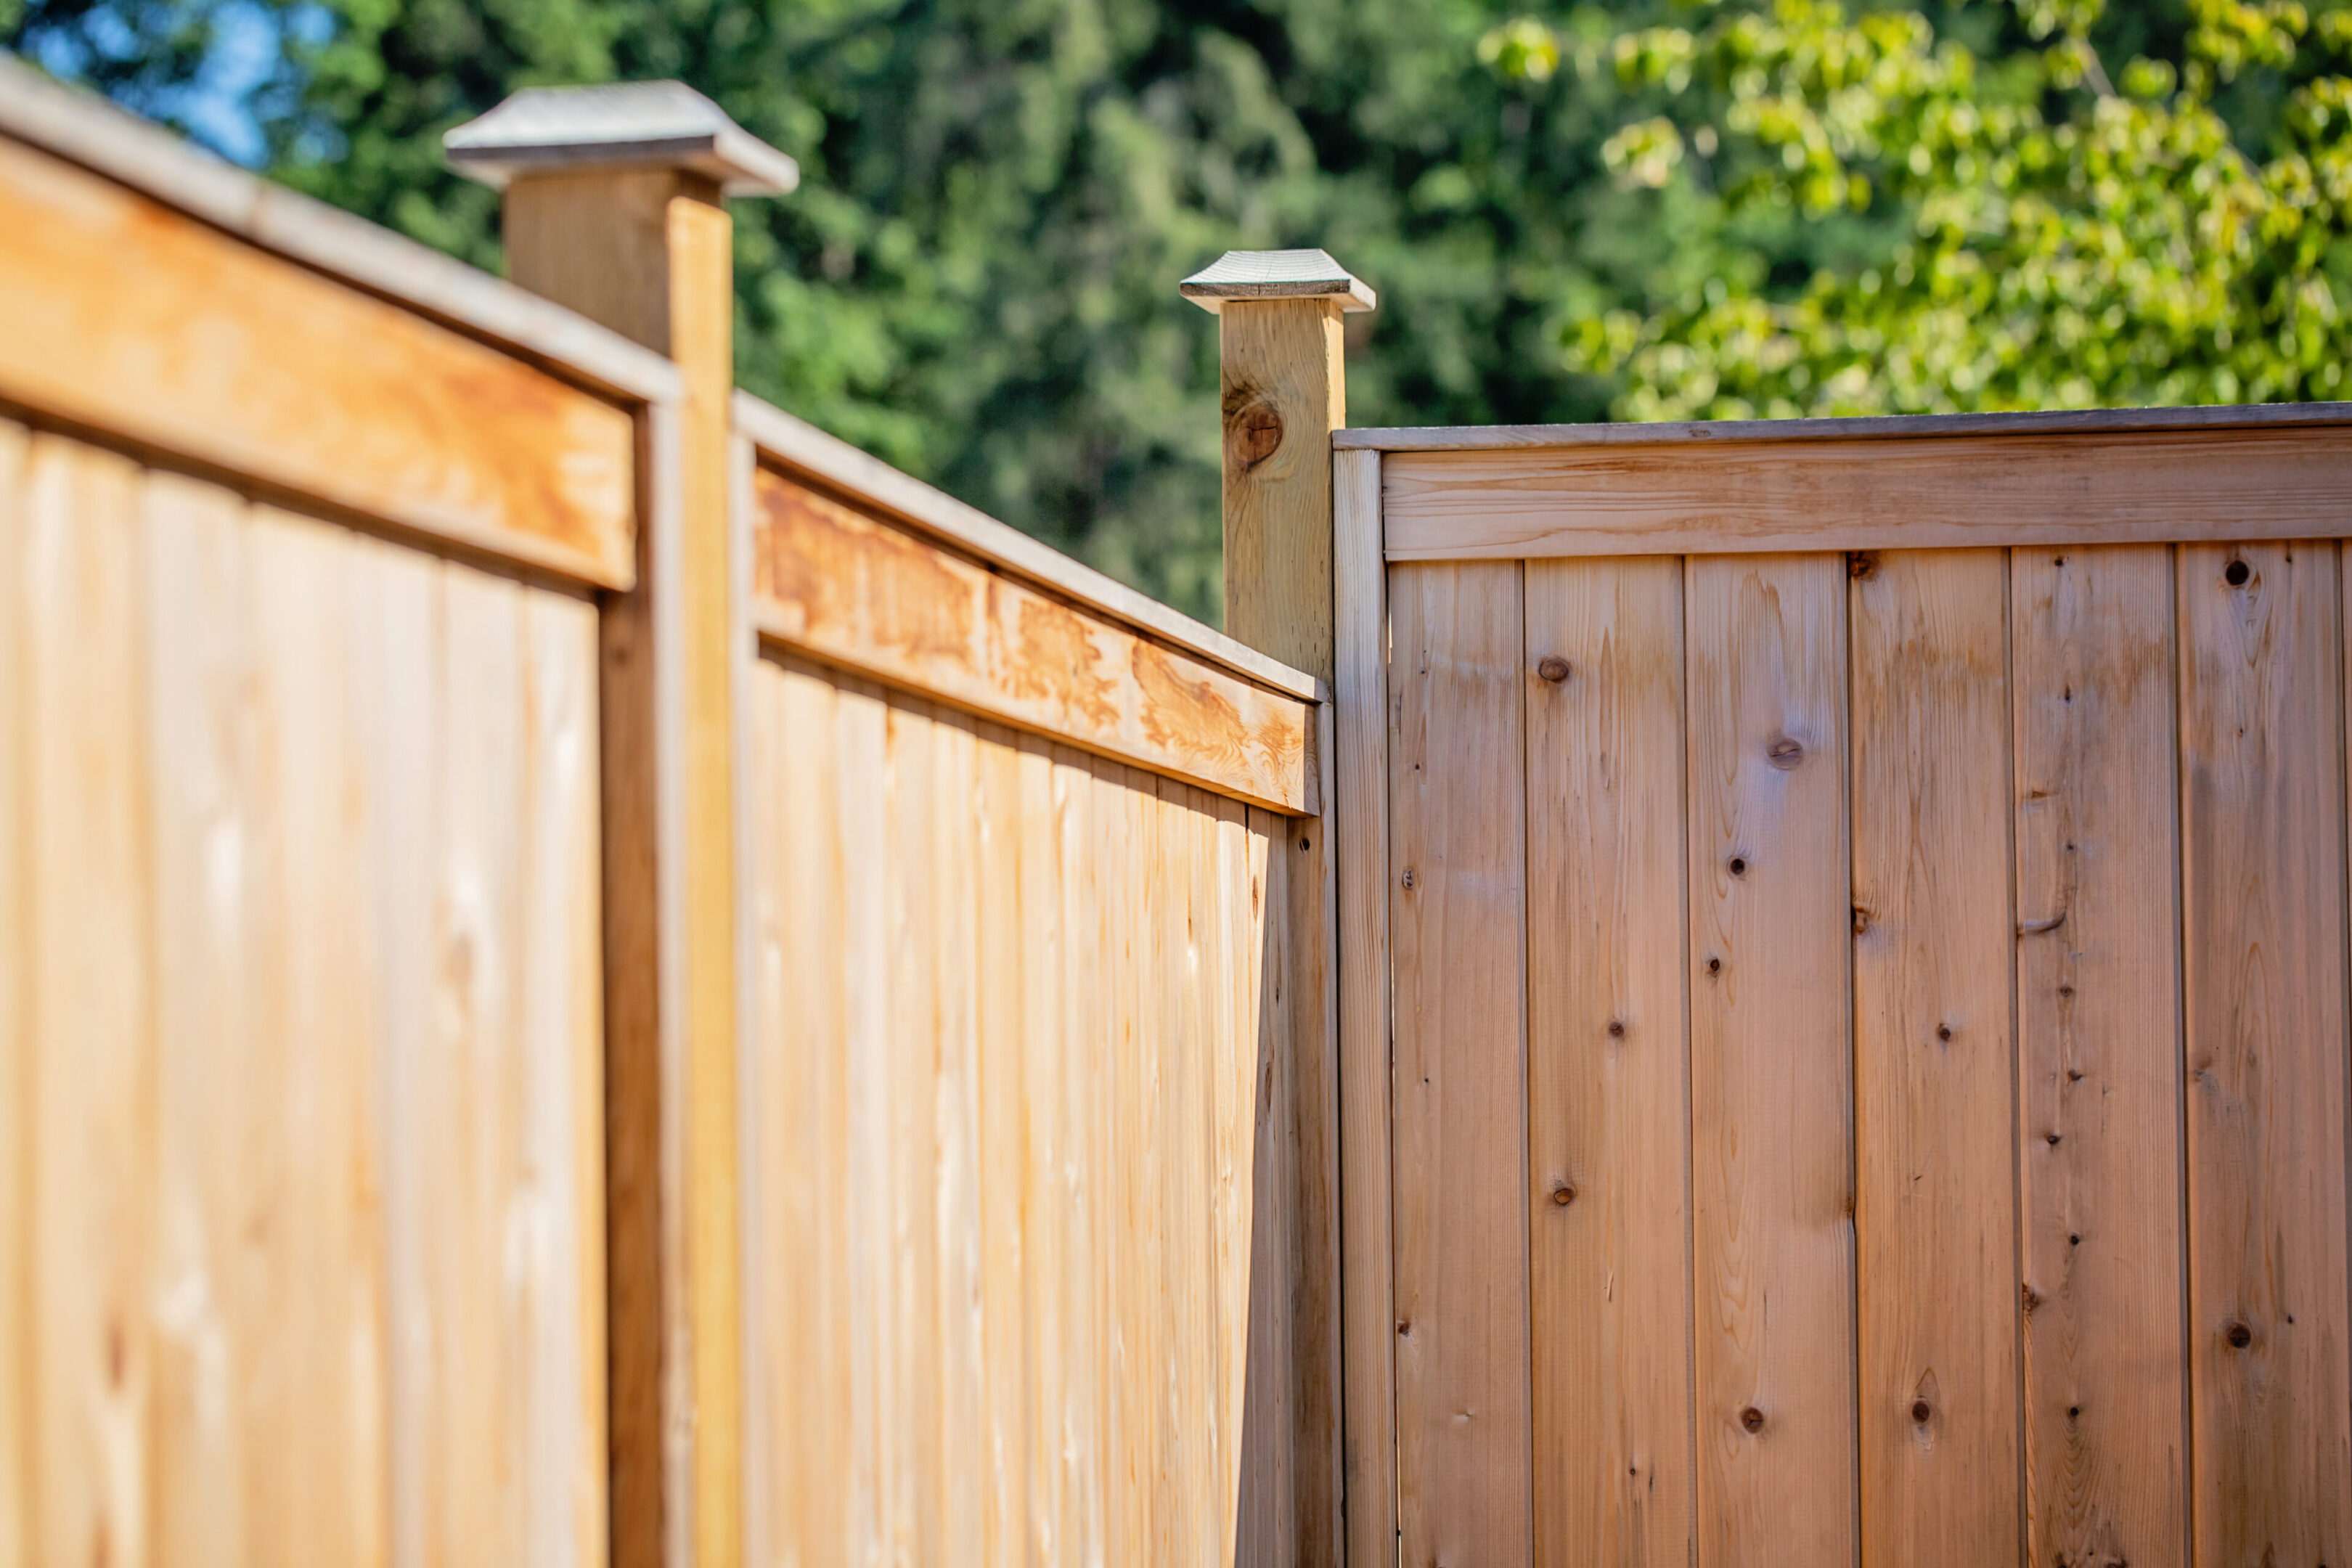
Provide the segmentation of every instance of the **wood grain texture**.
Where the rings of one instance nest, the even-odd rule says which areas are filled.
[[[1897,438],[1391,454],[1383,462],[1388,552],[1391,561],[1604,554],[1954,548],[2335,535],[2352,516],[2352,427],[2338,424],[2285,428],[2148,430],[2122,435],[2042,434],[1950,438]]]
[[[2006,847],[2010,806],[2007,564],[2001,552],[1900,552],[1855,561],[1850,577],[1856,1230],[1860,1499],[1863,1561],[1957,1567],[2018,1561],[2021,1544],[2013,1000],[2013,915]]]
[[[2179,911],[2178,897],[2172,587],[2168,550],[2163,546],[2013,551],[2011,563],[2018,936],[2016,965],[2028,1552],[2032,1562],[2168,1565],[2188,1561],[2179,1098]]]
[[[1395,1365],[1400,1550],[1404,1563],[1522,1563],[1530,1552],[1525,991],[1525,842],[1520,790],[1495,784],[1517,779],[1522,761],[1521,572],[1516,563],[1415,566],[1391,572],[1391,909],[1396,1096],[1394,1109]]]
[[[1397,1533],[1391,1220],[1391,1059],[1390,1021],[1387,570],[1381,552],[1380,458],[1376,454],[1340,454],[1334,461],[1336,817],[1338,950],[1344,1424],[1342,1442],[1346,1560],[1351,1568],[1385,1568],[1393,1562]]]
[[[17,1395],[0,1398],[0,1568],[29,1568],[37,1560],[35,1405],[23,1392],[32,1386],[35,1349],[30,1334],[31,1270],[36,1225],[34,1098],[37,1083],[29,1005],[30,882],[26,820],[32,795],[30,773],[18,760],[30,755],[28,671],[31,667],[28,552],[30,537],[22,480],[29,434],[16,423],[0,419],[0,1360]]]
[[[894,523],[907,523],[933,542],[1008,573],[1083,609],[1096,613],[1258,684],[1305,700],[1328,700],[1326,684],[1179,612],[911,477],[833,436],[739,389],[734,397],[735,427],[766,463],[793,482],[850,497]]]
[[[1528,1184],[1535,1562],[1541,1564],[1688,1565],[1694,1547],[1688,1236],[1689,1121],[1685,981],[1682,567],[1672,559],[1529,563],[1522,679],[1527,714]]]
[[[1202,1563],[1236,1552],[1248,1379],[1288,1380],[1287,1364],[1261,1365],[1252,1330],[1258,1102],[1269,833],[1240,805],[788,658],[752,669],[757,1012],[747,1062],[747,1552],[760,1563],[1126,1561],[1129,1552]]]
[[[0,544],[24,595],[5,636],[7,921],[23,920],[31,984],[10,994],[8,1071],[41,1118],[4,1192],[29,1199],[5,1257],[11,1332],[6,1429],[32,1438],[12,1472],[30,1503],[11,1527],[32,1561],[257,1563],[603,1560],[598,949],[593,608],[54,437],[0,445]]]
[[[2179,549],[2181,855],[2190,1283],[2189,1314],[2194,1553],[2198,1563],[2344,1562],[2352,1552],[2352,1321],[2347,1321],[2343,596],[2336,544],[2326,542]]]
[[[1685,580],[1695,1304],[1699,1563],[1705,1568],[1793,1561],[1831,1563],[1855,1557],[1852,1081],[1848,975],[1851,916],[1844,787],[1846,637],[1844,562],[1835,555],[1693,558]]]
[[[1346,424],[1345,377],[1339,309],[1334,300],[1290,300],[1234,302],[1218,317],[1223,416],[1224,623],[1235,639],[1328,682],[1334,668],[1331,431]]]
[[[631,577],[635,437],[629,414],[541,371],[394,306],[275,258],[140,195],[16,142],[0,143],[0,227],[19,237],[0,258],[0,395],[56,416],[479,552],[603,586],[625,586]]]
[[[762,636],[931,698],[1257,804],[1292,812],[1316,811],[1311,704],[1263,688],[1139,636],[1106,617],[1055,599],[764,468],[755,477],[758,612]]]

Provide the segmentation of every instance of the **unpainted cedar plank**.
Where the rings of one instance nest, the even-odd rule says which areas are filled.
[[[531,1559],[598,1566],[606,1557],[603,1124],[602,896],[596,608],[591,602],[563,594],[534,589],[522,595],[519,631],[523,678],[525,766],[516,839],[525,847],[520,937],[526,1082],[518,1176],[509,1212],[530,1217],[519,1346],[525,1385],[522,1433],[527,1492],[526,1552]]]
[[[1092,1386],[1090,1318],[1084,1302],[1074,1300],[1070,1259],[1084,1248],[1085,1172],[1076,1156],[1087,1109],[1072,1100],[1077,1073],[1069,1054],[1068,947],[1061,814],[1056,809],[1056,770],[1045,742],[1022,735],[1012,751],[1012,779],[992,776],[992,811],[1006,813],[1020,935],[1011,970],[996,969],[1003,956],[991,947],[991,984],[1019,984],[1009,1003],[1018,1041],[999,1043],[986,1090],[1020,1096],[1020,1106],[1008,1111],[1020,1144],[998,1152],[1007,1181],[1017,1181],[1010,1223],[1018,1228],[1021,1316],[1018,1337],[992,1334],[991,1352],[1019,1356],[1022,1405],[1015,1413],[1023,1447],[1012,1462],[1021,1482],[1019,1534],[1026,1560],[1052,1562],[1071,1547],[1069,1517],[1083,1504],[1069,1471],[1083,1431],[1091,1432],[1071,1394]]]
[[[437,1563],[486,1564],[520,1559],[525,1547],[526,1501],[516,1473],[521,1455],[519,1359],[525,1323],[509,1280],[507,1231],[522,1156],[520,1135],[528,1067],[522,1041],[521,860],[516,830],[526,806],[521,792],[522,699],[517,585],[453,564],[440,570],[437,601],[437,728],[433,752],[441,806],[435,869],[431,1041],[410,1084],[416,1096],[413,1158],[420,1198],[430,1389],[422,1453],[426,1457],[425,1558]]]
[[[1407,1563],[1523,1563],[1530,1554],[1529,1326],[1528,1321],[1524,989],[1525,937],[1520,567],[1513,563],[1412,566],[1391,572],[1391,938],[1395,1050],[1394,1164],[1398,1493],[1402,1560]]]
[[[1159,1198],[1160,1153],[1156,1118],[1160,1054],[1153,1046],[1160,991],[1156,969],[1157,934],[1150,916],[1150,890],[1158,880],[1158,838],[1149,783],[1139,791],[1130,787],[1123,766],[1101,763],[1095,767],[1095,788],[1107,829],[1097,850],[1121,869],[1108,895],[1104,966],[1111,984],[1106,1009],[1104,1046],[1109,1055],[1114,1110],[1108,1149],[1117,1169],[1108,1271],[1116,1363],[1115,1403],[1108,1458],[1114,1475],[1112,1552],[1118,1561],[1160,1560],[1151,1505],[1159,1458],[1157,1437],[1159,1336],[1157,1330],[1161,1229]]]
[[[1061,1175],[1067,1209],[1067,1248],[1055,1283],[1070,1332],[1056,1431],[1065,1446],[1055,1458],[1059,1491],[1055,1527],[1059,1553],[1040,1553],[1049,1560],[1120,1561],[1114,1528],[1117,1356],[1112,1273],[1118,1263],[1112,1237],[1119,1196],[1114,1161],[1115,1079],[1107,1009],[1112,953],[1106,936],[1113,865],[1101,852],[1116,839],[1117,820],[1097,797],[1095,780],[1087,758],[1058,746],[1050,752],[1049,818],[1062,906],[1063,961],[1053,979],[1058,1006],[1065,1137]]]
[[[888,1163],[892,1206],[887,1235],[894,1255],[888,1295],[883,1299],[893,1381],[887,1405],[888,1551],[902,1562],[936,1563],[942,1553],[943,1442],[939,1406],[940,1367],[937,1333],[940,1277],[939,1263],[937,983],[938,925],[930,889],[937,854],[934,815],[936,725],[929,707],[891,700],[887,711],[887,974],[891,991],[887,1051],[889,1067]]]
[[[254,833],[243,854],[259,920],[245,972],[257,1036],[246,1046],[247,1093],[267,1108],[245,1130],[259,1165],[251,1209],[238,1216],[247,1249],[259,1236],[267,1260],[239,1292],[251,1356],[241,1373],[247,1450],[258,1461],[249,1509],[251,1562],[367,1561],[383,1554],[383,1436],[387,1400],[382,1240],[376,1227],[382,1176],[374,1031],[350,998],[364,993],[375,879],[363,813],[370,773],[359,726],[371,707],[354,613],[386,548],[311,521],[257,508],[247,527],[250,572],[244,700],[260,732],[253,735]]]
[[[1237,1561],[1245,1565],[1296,1563],[1301,1555],[1294,1377],[1287,1371],[1298,1365],[1293,1297],[1310,1283],[1292,1262],[1305,1257],[1294,1197],[1305,1152],[1297,1126],[1302,1017],[1296,999],[1294,880],[1310,873],[1296,844],[1321,826],[1249,808],[1249,886],[1229,894],[1249,900],[1234,917],[1248,923],[1229,931],[1224,952],[1236,976],[1234,1002],[1247,1010],[1237,1022],[1233,1067],[1245,1098],[1236,1112],[1247,1118],[1250,1205],[1236,1266],[1246,1269],[1246,1289],[1230,1373],[1240,1380],[1243,1403],[1237,1414]]]
[[[11,1392],[0,1395],[0,1568],[30,1568],[37,1535],[33,1473],[34,1367],[37,1352],[29,1335],[35,1153],[33,1050],[29,1022],[30,889],[26,873],[29,837],[26,805],[30,752],[26,723],[30,611],[25,486],[27,433],[15,422],[0,420],[0,1361]]]
[[[1170,969],[1181,1019],[1181,1088],[1168,1098],[1175,1112],[1171,1131],[1176,1142],[1170,1166],[1178,1232],[1162,1286],[1174,1308],[1165,1408],[1175,1419],[1167,1426],[1178,1457],[1167,1504],[1179,1521],[1179,1561],[1209,1563],[1217,1552],[1219,1433],[1215,1425],[1216,1301],[1219,1296],[1213,1197],[1214,1052],[1223,998],[1213,995],[1214,805],[1208,795],[1163,778],[1156,782],[1173,845],[1171,881],[1187,891],[1171,922]]]
[[[57,437],[33,440],[26,473],[26,690],[27,1009],[33,1068],[31,1366],[21,1397],[31,1398],[37,1562],[135,1568],[151,1561],[148,1449],[152,1351],[147,1308],[152,1141],[149,876],[142,795],[145,773],[135,468],[121,459]]]
[[[254,1362],[270,1356],[271,1306],[297,1281],[270,1279],[269,1249],[249,1243],[247,1216],[268,1212],[272,1177],[282,1181],[280,1078],[260,1068],[266,1041],[254,1005],[260,969],[286,935],[266,872],[277,812],[254,774],[256,723],[246,718],[252,668],[245,501],[226,489],[152,474],[142,487],[150,741],[157,764],[150,801],[158,933],[155,978],[158,1016],[171,1020],[169,1043],[157,1060],[158,1199],[155,1266],[165,1285],[156,1315],[154,1391],[155,1537],[159,1555],[193,1568],[261,1560],[260,1542],[278,1521],[249,1517],[274,1460],[240,1419],[255,1392],[267,1388]]]
[[[1272,1074],[1261,1074],[1262,1050],[1288,1037],[1265,1032],[1260,1021],[1275,965],[1270,940],[1286,933],[1268,922],[1270,866],[1285,837],[1286,820],[1233,802],[1211,799],[1217,809],[1218,938],[1211,994],[1225,1003],[1216,1061],[1215,1152],[1216,1234],[1220,1286],[1216,1417],[1222,1443],[1216,1477],[1220,1510],[1214,1542],[1229,1561],[1297,1561],[1289,1484],[1276,1487],[1274,1519],[1251,1521],[1243,1510],[1244,1480],[1259,1462],[1253,1445],[1262,1423],[1277,1461],[1265,1466],[1287,1484],[1291,1369],[1296,1365],[1285,1299],[1284,1242],[1296,1233],[1283,1223],[1286,1194],[1265,1173],[1265,1155],[1280,1136],[1270,1124],[1288,1117],[1289,1098]],[[1266,1250],[1259,1250],[1260,1230],[1272,1232]]]
[[[984,1400],[982,1530],[985,1561],[1000,1568],[1024,1563],[1029,1558],[1029,1351],[1024,1295],[1030,1231],[1052,1224],[1044,1213],[1024,1224],[1027,1161],[1031,1120],[1040,1114],[1025,1094],[1026,954],[1032,944],[1054,952],[1057,907],[1050,921],[1024,887],[1023,753],[1013,731],[984,724],[978,731],[975,766],[978,984],[979,1220]]]
[[[751,1456],[764,1473],[768,1517],[749,1521],[754,1560],[843,1566],[851,1562],[853,1435],[851,1342],[846,1019],[842,790],[836,692],[831,680],[801,666],[755,668],[756,973],[761,1021],[747,1062],[752,1103],[750,1201],[759,1205],[747,1271],[755,1309],[746,1316],[747,1368],[753,1379],[746,1415]]]
[[[390,1356],[387,1414],[390,1559],[396,1568],[420,1568],[434,1549],[439,1470],[450,1461],[435,1424],[440,1411],[441,1299],[435,1293],[433,1263],[438,1221],[429,1184],[440,1150],[442,1111],[430,1094],[443,1061],[440,973],[445,958],[437,935],[441,906],[445,664],[441,636],[441,566],[433,558],[385,546],[375,554],[372,582],[354,616],[366,626],[360,662],[373,701],[362,732],[368,749],[370,863],[375,899],[370,959],[373,985],[362,1002],[373,1025],[383,1164],[382,1215]]]
[[[844,868],[842,925],[846,983],[842,1058],[846,1081],[848,1151],[845,1195],[850,1411],[848,1562],[860,1564],[891,1559],[908,1549],[912,1503],[898,1446],[904,1438],[898,1413],[899,1370],[890,1317],[901,1294],[899,1212],[892,1158],[896,1094],[893,1030],[898,998],[890,888],[898,848],[888,787],[890,710],[877,689],[846,681],[839,686],[839,854]]]
[[[2015,549],[2011,559],[2016,868],[2020,1210],[2021,1226],[2027,1550],[2031,1563],[2122,1563],[2163,1568],[2187,1562],[2180,1189],[2179,954],[2172,574],[2166,546]]]
[[[1688,1564],[1693,1545],[1688,1205],[1689,1145],[1685,899],[1682,567],[1678,559],[1535,563],[1527,566],[1525,652],[1530,982],[1528,1027],[1530,1268],[1535,1558],[1538,1563]]]
[[[1850,581],[1854,1039],[1861,1513],[1864,1561],[1954,1568],[2017,1562],[2021,1546],[2013,1006],[2014,917],[2006,855],[2010,781],[2006,561],[2002,551],[1891,553],[1858,562]]]
[[[982,1520],[989,1466],[983,1309],[980,998],[978,911],[980,837],[986,830],[979,813],[978,742],[970,718],[940,710],[929,724],[932,824],[929,865],[911,868],[929,887],[933,921],[929,959],[934,978],[935,1152],[930,1178],[936,1214],[935,1382],[929,1394],[940,1448],[940,1509],[936,1563],[980,1564],[989,1544]]]
[[[2189,1321],[2194,1552],[2198,1563],[2341,1563],[2352,1558],[2352,1358],[2347,1293],[2347,1042],[2342,595],[2336,543],[2324,542],[2178,549],[2182,891],[2190,1288]]]
[[[1685,574],[1696,1414],[1700,1567],[1852,1562],[1855,1556],[1852,1085],[1848,980],[1850,911],[1844,795],[1845,566],[1838,556],[1690,557]]]

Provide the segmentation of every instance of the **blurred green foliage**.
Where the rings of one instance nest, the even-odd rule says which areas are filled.
[[[0,0],[0,40],[170,121],[221,27],[267,19],[276,55],[247,95],[272,175],[485,266],[498,265],[496,199],[440,166],[439,134],[524,85],[679,77],[803,163],[803,190],[782,202],[738,204],[739,376],[749,388],[1198,616],[1217,615],[1219,446],[1214,321],[1178,299],[1175,282],[1227,247],[1325,247],[1381,291],[1380,312],[1349,319],[1352,423],[1462,423],[2302,397],[2336,394],[2352,85],[2331,74],[2347,23],[2286,4],[2158,0],[2110,14],[2095,0],[1931,0],[1846,11],[1811,0],[1638,0],[1544,10],[1473,0]]]

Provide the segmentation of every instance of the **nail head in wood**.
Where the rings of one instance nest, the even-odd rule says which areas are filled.
[[[717,104],[680,81],[651,81],[593,86],[525,89],[487,113],[444,134],[446,159],[459,174],[500,190],[520,175],[601,168],[672,166],[688,169],[715,181],[725,196],[778,195],[795,189],[800,176],[795,160],[742,130]]]
[[[1377,294],[1320,249],[1268,251],[1229,251],[1209,267],[1183,280],[1179,289],[1182,295],[1211,313],[1220,313],[1227,301],[1291,299],[1331,299],[1339,301],[1342,311],[1369,311],[1377,309]]]

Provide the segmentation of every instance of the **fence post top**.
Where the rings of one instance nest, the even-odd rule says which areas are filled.
[[[800,172],[793,159],[742,130],[715,102],[680,81],[649,81],[603,85],[527,89],[514,93],[494,110],[446,133],[443,145],[449,163],[459,173],[499,190],[518,176],[538,173],[648,165],[685,167],[716,181],[726,197],[786,195],[797,186]]]
[[[1227,251],[1213,264],[1182,281],[1181,294],[1214,315],[1227,301],[1290,299],[1329,299],[1338,300],[1343,311],[1370,311],[1377,309],[1377,294],[1320,248],[1269,251]]]

